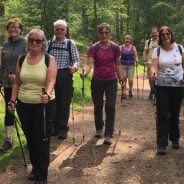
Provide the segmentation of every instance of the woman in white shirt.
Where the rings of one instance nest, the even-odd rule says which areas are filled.
[[[151,70],[153,79],[155,79],[156,93],[156,112],[157,119],[156,123],[157,133],[157,154],[161,155],[165,154],[166,147],[168,146],[168,138],[172,143],[172,148],[177,149],[179,148],[179,140],[180,136],[179,127],[179,116],[181,104],[183,96],[184,83],[183,82],[183,66],[182,62],[184,59],[184,51],[183,46],[179,45],[175,43],[173,34],[167,26],[163,26],[159,32],[159,48],[154,49],[152,57],[152,66]]]

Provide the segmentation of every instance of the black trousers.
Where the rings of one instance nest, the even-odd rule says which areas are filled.
[[[56,111],[55,128],[58,130],[67,131],[68,129],[68,122],[69,118],[70,110],[71,99],[73,94],[73,75],[71,74],[70,73],[68,69],[59,69],[57,75],[55,87],[56,103]]]
[[[14,118],[13,114],[10,113],[8,109],[8,102],[10,101],[12,90],[12,88],[6,88],[5,86],[4,90],[4,94],[5,104],[5,126],[13,126],[14,124]]]
[[[105,125],[105,132],[104,136],[112,137],[114,129],[115,113],[116,94],[117,92],[117,80],[110,80],[106,81],[102,80],[92,79],[91,86],[92,97],[94,105],[94,110],[95,124],[96,130],[102,130],[104,125],[103,116],[104,96],[105,93],[105,112],[106,116]]]
[[[35,176],[35,180],[41,181],[47,179],[49,162],[49,153],[50,141],[52,116],[52,106],[54,106],[55,105],[53,100],[46,104],[45,103],[46,117],[46,130],[44,133],[44,125],[43,120],[44,122],[43,109],[43,104],[30,104],[24,103],[18,100],[17,105],[17,112],[19,116],[22,126],[22,128],[26,137],[27,142],[28,146],[30,160],[33,167],[33,171]]]
[[[164,147],[168,145],[168,137],[170,141],[178,141],[180,137],[179,124],[179,117],[181,105],[182,100],[184,91],[182,87],[168,87],[156,86],[156,105],[157,119],[156,123],[157,131],[157,145],[160,146],[164,146]]]

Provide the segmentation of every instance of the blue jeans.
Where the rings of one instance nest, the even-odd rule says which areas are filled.
[[[116,94],[117,92],[117,79],[111,80],[106,80],[108,81],[102,80],[98,80],[93,78],[91,84],[91,92],[92,98],[94,105],[94,110],[95,124],[96,130],[102,130],[104,125],[103,116],[104,96],[105,93],[105,112],[106,116],[105,125],[105,132],[104,136],[112,137],[114,129],[115,113]]]
[[[172,87],[160,86],[156,86],[156,99],[157,119],[156,123],[157,133],[157,145],[166,147],[168,144],[168,137],[170,141],[178,141],[180,137],[179,124],[179,117],[181,105],[182,100],[184,91],[182,87]]]

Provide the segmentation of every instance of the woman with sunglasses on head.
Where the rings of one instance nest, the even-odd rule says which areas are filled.
[[[54,57],[47,54],[45,54],[47,50],[47,41],[43,31],[38,29],[34,29],[29,32],[27,46],[28,50],[27,54],[22,61],[20,56],[16,69],[16,80],[13,86],[12,94],[11,99],[9,103],[9,108],[10,112],[14,112],[15,104],[17,99],[17,112],[19,116],[25,136],[26,136],[28,147],[30,159],[32,166],[32,171],[29,179],[34,179],[36,184],[43,184],[47,183],[47,178],[49,162],[49,148],[50,144],[51,124],[52,120],[51,113],[54,106],[54,96],[53,90],[56,78],[57,69]]]
[[[5,133],[6,137],[4,142],[2,146],[0,148],[0,153],[6,151],[12,147],[12,136],[14,124],[14,120],[13,115],[9,113],[8,108],[8,103],[10,100],[12,89],[12,84],[14,83],[15,79],[15,70],[18,57],[24,53],[25,53],[26,49],[26,40],[25,38],[21,36],[23,29],[22,23],[20,19],[16,18],[11,18],[13,19],[8,20],[6,27],[8,35],[8,38],[3,45],[2,52],[1,60],[0,75],[0,84],[4,89],[5,110]]]
[[[163,26],[159,32],[159,48],[154,49],[152,57],[152,65],[151,70],[153,79],[155,79],[156,91],[156,109],[157,115],[156,113],[157,119],[157,154],[161,155],[165,154],[166,147],[168,146],[168,138],[172,143],[172,148],[179,149],[179,140],[180,136],[179,125],[179,116],[181,104],[183,96],[183,89],[184,85],[183,80],[183,71],[184,51],[183,46],[175,43],[173,34],[171,30],[167,26]]]

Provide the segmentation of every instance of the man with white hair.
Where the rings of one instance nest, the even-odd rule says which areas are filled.
[[[73,73],[76,72],[80,62],[79,57],[78,51],[75,45],[71,40],[66,38],[67,28],[67,24],[65,20],[57,20],[54,24],[54,33],[55,37],[54,39],[49,41],[48,44],[48,53],[49,53],[55,57],[57,65],[57,75],[55,87],[56,103],[56,118],[54,123],[54,127],[53,136],[58,136],[59,139],[66,139],[67,137],[67,133],[69,129],[68,124],[70,110],[70,106],[71,100],[73,93]]]

